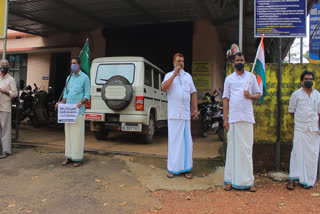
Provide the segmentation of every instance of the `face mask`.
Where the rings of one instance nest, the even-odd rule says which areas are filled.
[[[71,65],[71,69],[74,73],[75,72],[79,69],[79,65],[77,64],[73,64]]]
[[[4,74],[7,74],[9,70],[9,68],[7,67],[3,67],[1,72]]]
[[[304,86],[307,88],[312,88],[313,84],[313,81],[304,81]]]
[[[235,68],[240,71],[241,70],[243,70],[244,66],[244,64],[240,63],[236,64],[235,63]]]

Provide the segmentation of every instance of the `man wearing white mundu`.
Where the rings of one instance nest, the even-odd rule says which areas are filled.
[[[73,166],[76,167],[80,166],[83,160],[84,152],[85,125],[85,120],[84,116],[85,112],[85,104],[90,98],[90,82],[89,78],[85,73],[81,71],[80,67],[81,65],[81,61],[79,57],[73,57],[71,63],[71,69],[72,73],[67,77],[65,90],[64,91],[63,98],[61,103],[72,104],[76,104],[79,109],[78,115],[75,123],[65,123],[65,154],[66,160],[61,163],[61,165],[65,166],[73,161]]]
[[[232,187],[238,189],[248,189],[252,192],[255,192],[253,170],[252,156],[253,138],[253,125],[255,122],[254,118],[252,100],[258,100],[261,95],[261,90],[254,75],[249,72],[244,70],[245,58],[242,53],[238,52],[233,60],[233,64],[236,70],[233,73],[226,77],[224,85],[223,100],[224,128],[228,130],[227,139],[228,144],[227,149],[226,162],[224,176],[225,190],[229,191]]]

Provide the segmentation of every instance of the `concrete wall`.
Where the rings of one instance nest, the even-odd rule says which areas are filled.
[[[31,85],[33,88],[33,84],[36,83],[39,88],[45,90],[47,90],[49,85],[49,81],[48,80],[44,80],[41,78],[45,77],[49,77],[50,69],[50,64],[51,54],[49,53],[32,53],[28,55],[27,78],[27,82],[26,85]]]
[[[70,56],[78,56],[87,38],[90,39],[91,60],[98,57],[104,57],[106,44],[104,37],[103,37],[101,29],[95,29],[90,32],[78,33],[73,34],[69,33],[58,33],[52,34],[47,37],[36,36],[19,32],[8,30],[7,54],[28,54],[27,80],[27,84],[33,85],[35,83],[43,89],[47,90],[49,84],[49,80],[42,80],[42,77],[50,77],[50,63],[51,53],[64,52],[70,52]],[[0,52],[2,52],[3,40],[0,40]]]
[[[212,92],[213,89],[217,89],[223,87],[224,77],[224,66],[225,64],[224,53],[216,27],[211,24],[208,20],[199,20],[194,23],[193,46],[193,61],[210,61],[210,67],[209,71],[211,75],[211,84],[212,90],[207,92]]]

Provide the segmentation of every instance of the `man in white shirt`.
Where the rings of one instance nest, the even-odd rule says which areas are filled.
[[[320,105],[320,93],[316,90],[312,88],[314,77],[313,71],[304,71],[300,77],[302,88],[299,89],[292,94],[290,100],[288,110],[291,115],[294,116],[294,131],[293,146],[290,159],[290,167],[289,180],[287,188],[291,190],[295,189],[295,181],[299,181],[299,183],[307,189],[314,187],[316,181],[319,150],[319,127]]]
[[[173,61],[174,65],[174,70],[166,74],[161,86],[162,90],[167,92],[168,108],[168,154],[167,167],[168,171],[167,178],[173,178],[175,174],[179,174],[184,173],[186,178],[191,179],[192,177],[191,170],[193,166],[192,153],[193,147],[193,143],[191,135],[191,126],[190,118],[195,119],[198,117],[197,94],[191,75],[183,70],[184,66],[184,56],[179,53],[174,55]],[[190,104],[192,104],[192,113],[191,115]]]
[[[249,72],[244,70],[245,60],[243,53],[237,52],[233,61],[233,65],[235,66],[235,70],[233,73],[226,77],[224,85],[223,100],[224,128],[228,130],[227,141],[228,142],[227,149],[226,162],[224,174],[224,182],[225,184],[224,189],[228,192],[232,187],[238,189],[248,189],[252,192],[255,192],[252,160],[253,134],[253,125],[255,122],[254,118],[252,100],[258,100],[261,95],[261,90],[254,75]],[[247,90],[248,84],[249,82],[249,87]]]
[[[9,68],[9,64],[7,60],[1,60],[0,65],[1,72],[0,73],[0,144],[2,144],[2,154],[0,155],[0,159],[4,159],[5,158],[9,155],[11,154],[11,102],[12,98],[16,97],[17,95],[16,83],[13,77],[12,77],[8,74]]]

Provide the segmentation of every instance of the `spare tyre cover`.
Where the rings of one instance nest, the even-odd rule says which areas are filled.
[[[133,90],[131,85],[130,83],[125,77],[121,76],[112,76],[114,77],[110,78],[102,88],[102,98],[110,109],[117,110],[117,111],[125,109],[130,103],[132,99]]]

